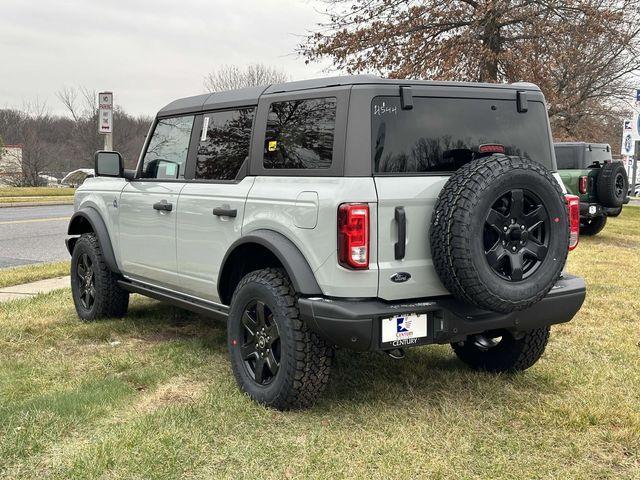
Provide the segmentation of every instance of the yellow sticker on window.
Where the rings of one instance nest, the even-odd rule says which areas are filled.
[[[273,140],[270,140],[268,143],[268,150],[269,152],[273,152],[276,151],[277,145],[277,141]]]

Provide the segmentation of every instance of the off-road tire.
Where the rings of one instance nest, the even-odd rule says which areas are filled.
[[[71,286],[73,299],[78,316],[84,321],[91,321],[103,318],[123,317],[127,312],[129,301],[129,293],[121,288],[117,282],[119,277],[110,270],[105,260],[97,237],[92,232],[80,236],[74,246],[71,263]],[[93,274],[94,301],[90,308],[85,308],[80,297],[81,282],[78,273],[78,260],[85,254],[90,258]]]
[[[549,171],[540,164],[523,158],[494,155],[468,163],[453,174],[443,188],[435,205],[431,222],[430,245],[434,267],[440,279],[449,292],[464,302],[481,308],[503,313],[526,309],[541,300],[550,290],[560,277],[568,252],[569,234],[567,210],[559,184]],[[544,259],[529,276],[518,281],[505,279],[494,272],[488,262],[483,242],[485,220],[495,200],[503,192],[513,188],[530,191],[539,196],[546,210],[545,219],[549,226],[548,250]]]
[[[588,219],[580,220],[580,235],[588,236],[592,236],[596,235],[601,232],[604,228],[606,224],[607,220],[607,216],[602,215]]]
[[[614,208],[622,206],[627,194],[629,187],[629,183],[627,173],[623,164],[619,162],[607,162],[599,170],[596,182],[596,189],[599,202],[606,207]]]
[[[278,268],[268,268],[248,273],[239,283],[233,295],[228,322],[228,346],[232,370],[240,389],[257,402],[279,410],[307,408],[312,406],[326,387],[329,380],[331,367],[334,356],[333,348],[311,331],[300,318],[296,295],[289,278],[283,270]],[[241,319],[247,305],[257,299],[263,301],[272,313],[272,317],[278,327],[280,339],[280,363],[277,373],[269,385],[258,384],[247,369],[241,353]]]
[[[494,347],[484,350],[475,345],[473,337],[461,343],[452,344],[453,349],[458,358],[472,368],[496,373],[507,372],[516,372],[526,370],[537,362],[544,352],[550,333],[549,326],[529,331],[522,337],[517,339],[507,332],[501,332],[502,340]]]
[[[623,207],[621,207],[623,206],[619,207],[615,210],[609,211],[607,214],[608,217],[617,217],[621,214]]]

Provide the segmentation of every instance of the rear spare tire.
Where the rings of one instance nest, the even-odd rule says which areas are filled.
[[[625,168],[621,162],[610,162],[604,164],[599,171],[596,183],[598,199],[602,205],[613,208],[622,206],[626,196],[629,186],[628,177]]]
[[[567,257],[569,238],[568,217],[560,186],[549,171],[541,165],[523,158],[495,155],[474,161],[462,167],[451,176],[442,190],[434,208],[430,234],[431,252],[435,269],[444,286],[455,296],[466,303],[486,309],[504,313],[528,308],[543,298],[558,280]]]

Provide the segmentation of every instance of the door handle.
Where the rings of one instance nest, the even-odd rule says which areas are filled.
[[[394,246],[395,259],[400,260],[405,257],[406,239],[406,216],[405,212],[404,207],[395,207],[395,212],[394,217],[397,225],[398,233],[398,239]]]
[[[165,211],[169,212],[172,211],[173,205],[172,203],[169,203],[164,199],[161,201],[153,204],[153,209],[160,211]]]
[[[233,218],[237,217],[237,209],[233,209],[225,207],[217,207],[215,208],[214,208],[212,214],[221,217],[229,217]]]

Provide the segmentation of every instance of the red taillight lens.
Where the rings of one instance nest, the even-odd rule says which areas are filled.
[[[579,180],[579,192],[582,194],[586,194],[587,192],[587,176],[581,176]]]
[[[367,269],[369,265],[369,205],[357,203],[341,204],[338,210],[338,258],[340,265],[346,268],[353,269]]]
[[[570,226],[570,233],[569,252],[577,247],[579,239],[580,215],[579,211],[580,207],[579,197],[574,195],[565,195],[565,199],[568,209],[569,220]]]
[[[482,153],[503,153],[505,152],[505,148],[503,145],[499,144],[483,144],[479,146],[479,152]]]

